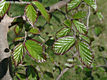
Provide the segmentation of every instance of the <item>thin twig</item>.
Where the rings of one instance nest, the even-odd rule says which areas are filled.
[[[16,1],[6,1],[6,3],[17,4],[31,4],[31,2],[29,2],[23,1],[25,2],[21,1],[22,2]]]
[[[97,8],[97,4],[96,0],[94,0],[96,5],[96,10]]]
[[[24,41],[25,42],[28,35],[28,34],[25,30],[25,34]]]
[[[64,73],[68,71],[68,70],[74,66],[72,63],[69,67],[70,68],[66,68],[62,71],[61,72],[61,73],[57,78],[56,80],[60,80],[60,79]]]
[[[56,80],[60,80],[60,79],[63,75],[63,74],[69,70],[70,68],[74,67],[74,64],[70,64],[69,67],[66,68],[62,71],[61,72],[59,76],[58,76]],[[72,58],[73,60],[74,58],[75,57],[79,54],[77,53],[75,53]]]
[[[51,6],[50,5],[50,10],[48,11],[49,13],[54,12],[54,11],[59,9],[65,6],[67,6],[65,5],[71,1],[72,0],[64,0],[60,1],[57,3]]]
[[[88,30],[89,25],[90,13],[90,5],[88,8],[87,20],[87,23],[86,26]]]

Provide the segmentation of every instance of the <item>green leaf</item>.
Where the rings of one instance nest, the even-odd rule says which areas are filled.
[[[30,67],[27,67],[26,71],[27,79],[30,80],[37,80],[37,75],[36,71],[33,67],[29,66]]]
[[[15,80],[25,80],[26,76],[25,74],[19,73],[14,74],[17,76]]]
[[[8,16],[13,18],[14,16],[14,18],[19,16],[23,16],[24,15],[24,11],[26,4],[22,4],[18,3],[20,4],[15,3],[15,4],[10,2],[11,4],[11,5],[8,11]],[[12,0],[5,0],[9,2],[10,1],[15,2]],[[17,0],[17,1],[18,1],[19,0]]]
[[[92,53],[89,48],[88,45],[84,44],[86,43],[80,42],[79,43],[79,53],[82,61],[85,65],[90,66],[92,62],[93,58],[92,57]]]
[[[56,40],[53,46],[53,49],[56,54],[61,54],[62,55],[66,52],[72,47],[75,42],[75,41],[74,37],[68,36],[60,38],[57,40]]]
[[[101,21],[105,18],[104,17],[101,13],[102,12],[97,12],[98,19]]]
[[[81,1],[82,0],[71,0],[70,4],[69,2],[68,5],[68,10],[78,7]]]
[[[6,1],[1,1],[0,4],[0,18],[1,18],[5,15],[9,8],[10,4],[11,3],[6,3]]]
[[[87,42],[90,43],[90,41],[89,37],[82,35],[80,35],[81,38]]]
[[[29,32],[33,34],[39,34],[40,32],[38,28],[31,28]]]
[[[16,19],[15,17],[12,23],[13,24],[24,23],[23,17],[17,17]]]
[[[73,19],[77,19],[84,18],[86,16],[86,12],[82,11],[78,11],[77,13],[73,15]]]
[[[73,20],[74,25],[75,25],[77,30],[81,33],[85,34],[87,31],[86,26],[82,23],[76,20]]]
[[[64,23],[67,27],[71,27],[71,21],[69,20],[65,20]]]
[[[70,32],[70,28],[63,28],[58,32],[57,32],[56,36],[57,38],[65,36]]]
[[[65,66],[70,68],[71,66],[71,64],[67,63],[64,64]]]
[[[19,35],[22,30],[23,29],[18,26],[20,25],[15,25],[14,31],[16,35]]]
[[[17,76],[15,76],[11,79],[15,80],[18,80]]]
[[[27,5],[25,9],[25,14],[29,22],[33,27],[34,25],[34,24],[37,18],[37,13],[33,6],[31,5]]]
[[[14,40],[15,42],[18,41],[23,41],[24,37],[16,37]]]
[[[15,62],[15,65],[19,64],[22,60],[23,55],[24,51],[24,49],[23,44],[18,44],[14,50],[12,54],[13,58]]]
[[[73,63],[75,61],[72,59],[67,59],[68,64],[69,63]]]
[[[88,4],[90,6],[96,11],[97,10],[97,6],[94,0],[84,0],[84,2]]]
[[[34,66],[38,65],[40,63],[36,63],[28,54],[25,54],[24,57],[23,61],[25,64],[25,66],[31,65]]]
[[[95,27],[94,32],[96,36],[99,36],[102,32],[102,28],[100,27]]]
[[[53,80],[54,78],[53,73],[48,71],[44,71],[44,76],[43,77],[44,79]]]
[[[27,40],[24,44],[25,48],[30,56],[34,59],[38,61],[39,62],[43,62],[44,61],[43,56],[43,48],[41,44],[35,40]]]
[[[50,17],[45,8],[40,2],[36,1],[32,2],[40,11],[42,15],[43,15],[47,22],[48,22],[50,21]]]

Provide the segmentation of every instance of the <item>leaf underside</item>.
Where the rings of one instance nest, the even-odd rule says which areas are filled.
[[[0,1],[0,18],[1,18],[5,15],[9,8],[10,4],[11,3],[6,3],[6,1],[2,1],[1,3]]]
[[[67,4],[68,6],[68,10],[78,7],[81,1],[82,0],[71,0],[71,2]]]
[[[91,6],[96,12],[97,8],[96,4],[94,0],[84,0],[84,2],[88,4],[90,6]]]
[[[75,39],[74,38],[70,36],[68,36],[60,38],[56,41],[55,42],[53,46],[53,49],[56,54],[58,54],[62,55],[70,49],[75,42]]]
[[[87,31],[86,26],[82,23],[76,20],[73,20],[73,22],[76,28],[79,32],[80,33],[85,34]]]
[[[92,62],[93,58],[92,57],[92,53],[87,45],[88,44],[82,43],[84,42],[79,42],[79,53],[82,61],[85,65],[90,66]]]
[[[19,64],[22,60],[23,55],[24,51],[23,44],[18,44],[14,50],[12,54],[13,58],[15,62],[15,65]]]
[[[58,32],[57,32],[56,36],[57,38],[65,36],[70,32],[70,28],[63,28]]]

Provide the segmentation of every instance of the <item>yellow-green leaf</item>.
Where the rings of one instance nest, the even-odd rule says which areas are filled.
[[[82,0],[71,0],[71,2],[67,4],[68,6],[68,10],[78,7],[81,1]]]
[[[65,20],[64,23],[67,27],[71,27],[71,21],[68,19],[69,20]]]
[[[31,28],[29,32],[33,34],[39,34],[40,32],[38,28]]]
[[[34,24],[37,18],[37,13],[33,6],[31,5],[27,5],[25,9],[25,14],[27,18],[27,19],[32,26],[34,26]]]
[[[36,1],[35,1],[33,2],[32,2],[40,11],[42,15],[43,15],[47,22],[51,21],[50,20],[50,16],[47,12],[45,8],[40,2]]]
[[[25,48],[27,51],[27,52],[31,57],[39,62],[41,62],[45,61],[43,57],[43,48],[41,44],[35,40],[27,40],[24,44]]]
[[[6,3],[6,1],[1,1],[0,4],[0,18],[2,18],[8,10],[9,8],[10,3]]]
[[[73,15],[73,18],[76,19],[84,18],[86,16],[86,12],[82,11],[79,11]]]
[[[96,4],[94,0],[84,0],[84,2],[88,4],[90,6],[91,6],[96,12],[97,8]]]

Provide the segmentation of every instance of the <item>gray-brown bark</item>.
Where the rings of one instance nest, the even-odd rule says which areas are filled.
[[[11,77],[9,73],[8,65],[9,61],[8,58],[10,55],[11,54],[7,53],[4,52],[5,48],[9,48],[8,47],[7,37],[8,27],[13,20],[13,19],[9,17],[8,17],[6,14],[0,24],[0,78],[2,78],[2,80],[11,80]]]

